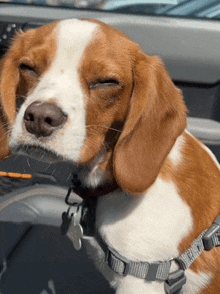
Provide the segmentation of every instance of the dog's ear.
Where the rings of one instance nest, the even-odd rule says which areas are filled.
[[[9,139],[10,130],[14,121],[16,113],[16,92],[18,84],[19,78],[19,73],[14,61],[10,53],[6,54],[0,61],[0,160],[5,158],[10,155],[9,144]]]
[[[186,108],[182,98],[180,90],[176,88],[165,69],[160,59],[154,56],[146,56],[143,52],[139,51],[133,70],[134,80],[134,87],[130,102],[130,106],[127,118],[125,122],[123,130],[115,147],[113,161],[113,169],[116,180],[120,187],[125,191],[134,194],[140,194],[147,190],[154,182],[161,168],[166,157],[169,153],[177,138],[183,131],[186,126]]]

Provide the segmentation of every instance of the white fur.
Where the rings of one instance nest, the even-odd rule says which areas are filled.
[[[183,136],[179,136],[176,141],[175,144],[175,148],[172,148],[168,156],[171,160],[174,165],[175,166],[176,166],[181,163],[182,155],[181,151],[185,141]]]
[[[10,144],[12,150],[17,148],[18,144],[26,144],[38,146],[51,150],[63,159],[76,162],[78,158],[80,150],[84,142],[86,133],[85,122],[85,115],[84,94],[80,85],[78,74],[78,68],[85,49],[92,38],[97,26],[96,24],[87,21],[73,20],[64,20],[59,23],[57,30],[57,50],[56,55],[49,70],[43,76],[35,89],[27,98],[20,110],[17,116],[12,133]],[[24,125],[23,120],[24,113],[26,109],[32,102],[37,101],[45,102],[51,99],[57,99],[57,104],[68,117],[67,121],[63,127],[55,131],[51,136],[37,139],[34,135],[27,132]]]
[[[97,209],[97,224],[100,234],[104,236],[104,240],[112,247],[122,253],[124,253],[126,258],[133,260],[146,260],[150,262],[158,260],[166,260],[178,255],[178,245],[185,235],[186,236],[192,227],[192,219],[190,210],[180,197],[176,188],[173,182],[166,182],[159,178],[148,190],[144,195],[135,197],[124,193],[120,191],[112,193],[99,199]],[[123,233],[123,238],[117,238],[117,236],[122,236]],[[104,235],[107,230],[109,235]]]
[[[187,284],[186,283],[183,287],[183,294],[192,294],[201,293],[201,290],[205,288],[211,281],[213,277],[213,275],[211,274],[199,272],[200,273],[196,273],[190,270],[187,270],[186,272]]]
[[[159,177],[143,196],[135,196],[129,195],[118,190],[111,193],[98,199],[96,225],[99,233],[106,244],[116,250],[123,256],[130,260],[137,261],[146,261],[151,262],[168,260],[179,255],[178,247],[183,238],[188,235],[193,225],[193,223],[190,209],[187,205],[181,198],[174,183],[165,181]],[[159,281],[151,282],[130,276],[122,277],[117,274],[112,272],[104,261],[104,255],[100,247],[96,241],[91,239],[86,241],[86,246],[88,251],[98,267],[110,283],[112,287],[116,289],[116,294],[132,294],[137,293],[160,294],[164,294],[164,283]],[[183,294],[196,294],[210,282],[211,276],[205,273],[195,273],[190,270],[186,270],[187,284],[183,289]],[[171,153],[172,161],[176,158],[179,163],[180,149],[184,141],[183,137],[178,139],[176,143]],[[178,268],[173,263],[172,270]]]
[[[77,172],[78,178],[85,187],[91,188],[95,188],[98,186],[110,181],[112,181],[112,176],[109,174],[108,174],[103,170],[99,168],[99,164],[104,160],[103,152],[100,152],[98,156],[97,156],[87,164],[87,165],[77,169]]]

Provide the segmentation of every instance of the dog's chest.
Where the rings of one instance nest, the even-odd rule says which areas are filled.
[[[153,262],[159,260],[166,260],[178,255],[178,246],[181,241],[188,233],[192,226],[192,220],[189,207],[183,201],[178,194],[176,187],[173,183],[164,181],[159,178],[144,196],[132,196],[125,194],[120,191],[116,191],[99,199],[97,207],[97,218],[96,225],[99,233],[105,242],[111,247],[118,251],[127,258],[131,260],[136,260]]]
[[[178,247],[183,238],[187,235],[192,227],[192,219],[190,209],[184,202],[178,194],[176,187],[172,182],[166,182],[159,178],[145,195],[136,197],[124,194],[120,191],[116,191],[106,196],[99,198],[97,206],[96,221],[96,226],[100,235],[104,242],[129,260],[154,262],[159,260],[164,261],[179,255]],[[110,270],[104,260],[104,255],[96,240],[90,242],[87,248],[99,269],[110,283],[113,287],[117,289],[116,293],[126,294],[131,293],[142,293],[164,293],[164,282],[154,282],[148,283],[144,280],[130,276],[122,277]],[[188,282],[184,287],[184,293],[193,294],[198,293],[200,287],[208,282],[210,277],[202,273],[197,274],[188,269],[186,274]]]

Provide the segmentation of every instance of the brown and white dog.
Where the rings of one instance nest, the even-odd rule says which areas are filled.
[[[30,155],[48,162],[66,161],[79,166],[79,177],[84,186],[92,189],[107,184],[117,185],[117,189],[104,196],[98,198],[96,218],[96,227],[103,241],[129,260],[154,262],[169,260],[187,249],[195,238],[203,231],[211,225],[220,212],[220,174],[219,165],[209,150],[186,130],[186,108],[179,89],[174,86],[162,63],[158,57],[145,55],[136,44],[120,32],[109,26],[98,21],[86,20],[63,20],[18,34],[1,63],[1,81],[0,86],[1,100],[0,133],[1,139],[0,152],[2,159],[12,151]],[[209,252],[203,252],[186,272],[187,282],[180,293],[189,294],[213,294],[220,293],[220,249],[216,248]],[[163,282],[156,281],[151,282],[128,275],[124,277],[112,272],[104,261],[104,254],[95,239],[90,245],[90,250],[98,266],[118,294],[138,293],[165,294]],[[23,98],[24,102],[16,112],[16,97]]]

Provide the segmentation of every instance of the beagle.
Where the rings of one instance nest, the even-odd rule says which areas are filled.
[[[212,153],[186,130],[186,109],[180,90],[173,84],[160,59],[155,56],[149,56],[142,52],[139,46],[119,31],[99,21],[71,19],[59,21],[25,32],[19,32],[1,62],[1,77],[0,84],[1,102],[0,115],[1,159],[13,152],[17,152],[50,162],[67,161],[74,166],[78,165],[78,177],[83,187],[94,190],[107,184],[110,193],[96,197],[95,193],[90,197],[97,200],[96,213],[96,230],[103,243],[130,262],[142,264],[151,264],[151,275],[155,275],[155,262],[171,261],[170,273],[178,271],[180,265],[174,259],[186,251],[203,231],[210,228],[220,212],[220,172],[218,163]],[[159,279],[140,278],[127,272],[120,274],[111,269],[105,261],[105,254],[98,240],[92,239],[87,242],[88,250],[98,267],[118,294],[148,293],[153,294],[175,293],[188,294],[215,294],[220,292],[220,249],[216,248],[209,251],[203,251],[184,272],[186,280],[181,287],[168,290],[164,287],[165,282]],[[16,111],[17,98],[24,100],[21,107]]]

